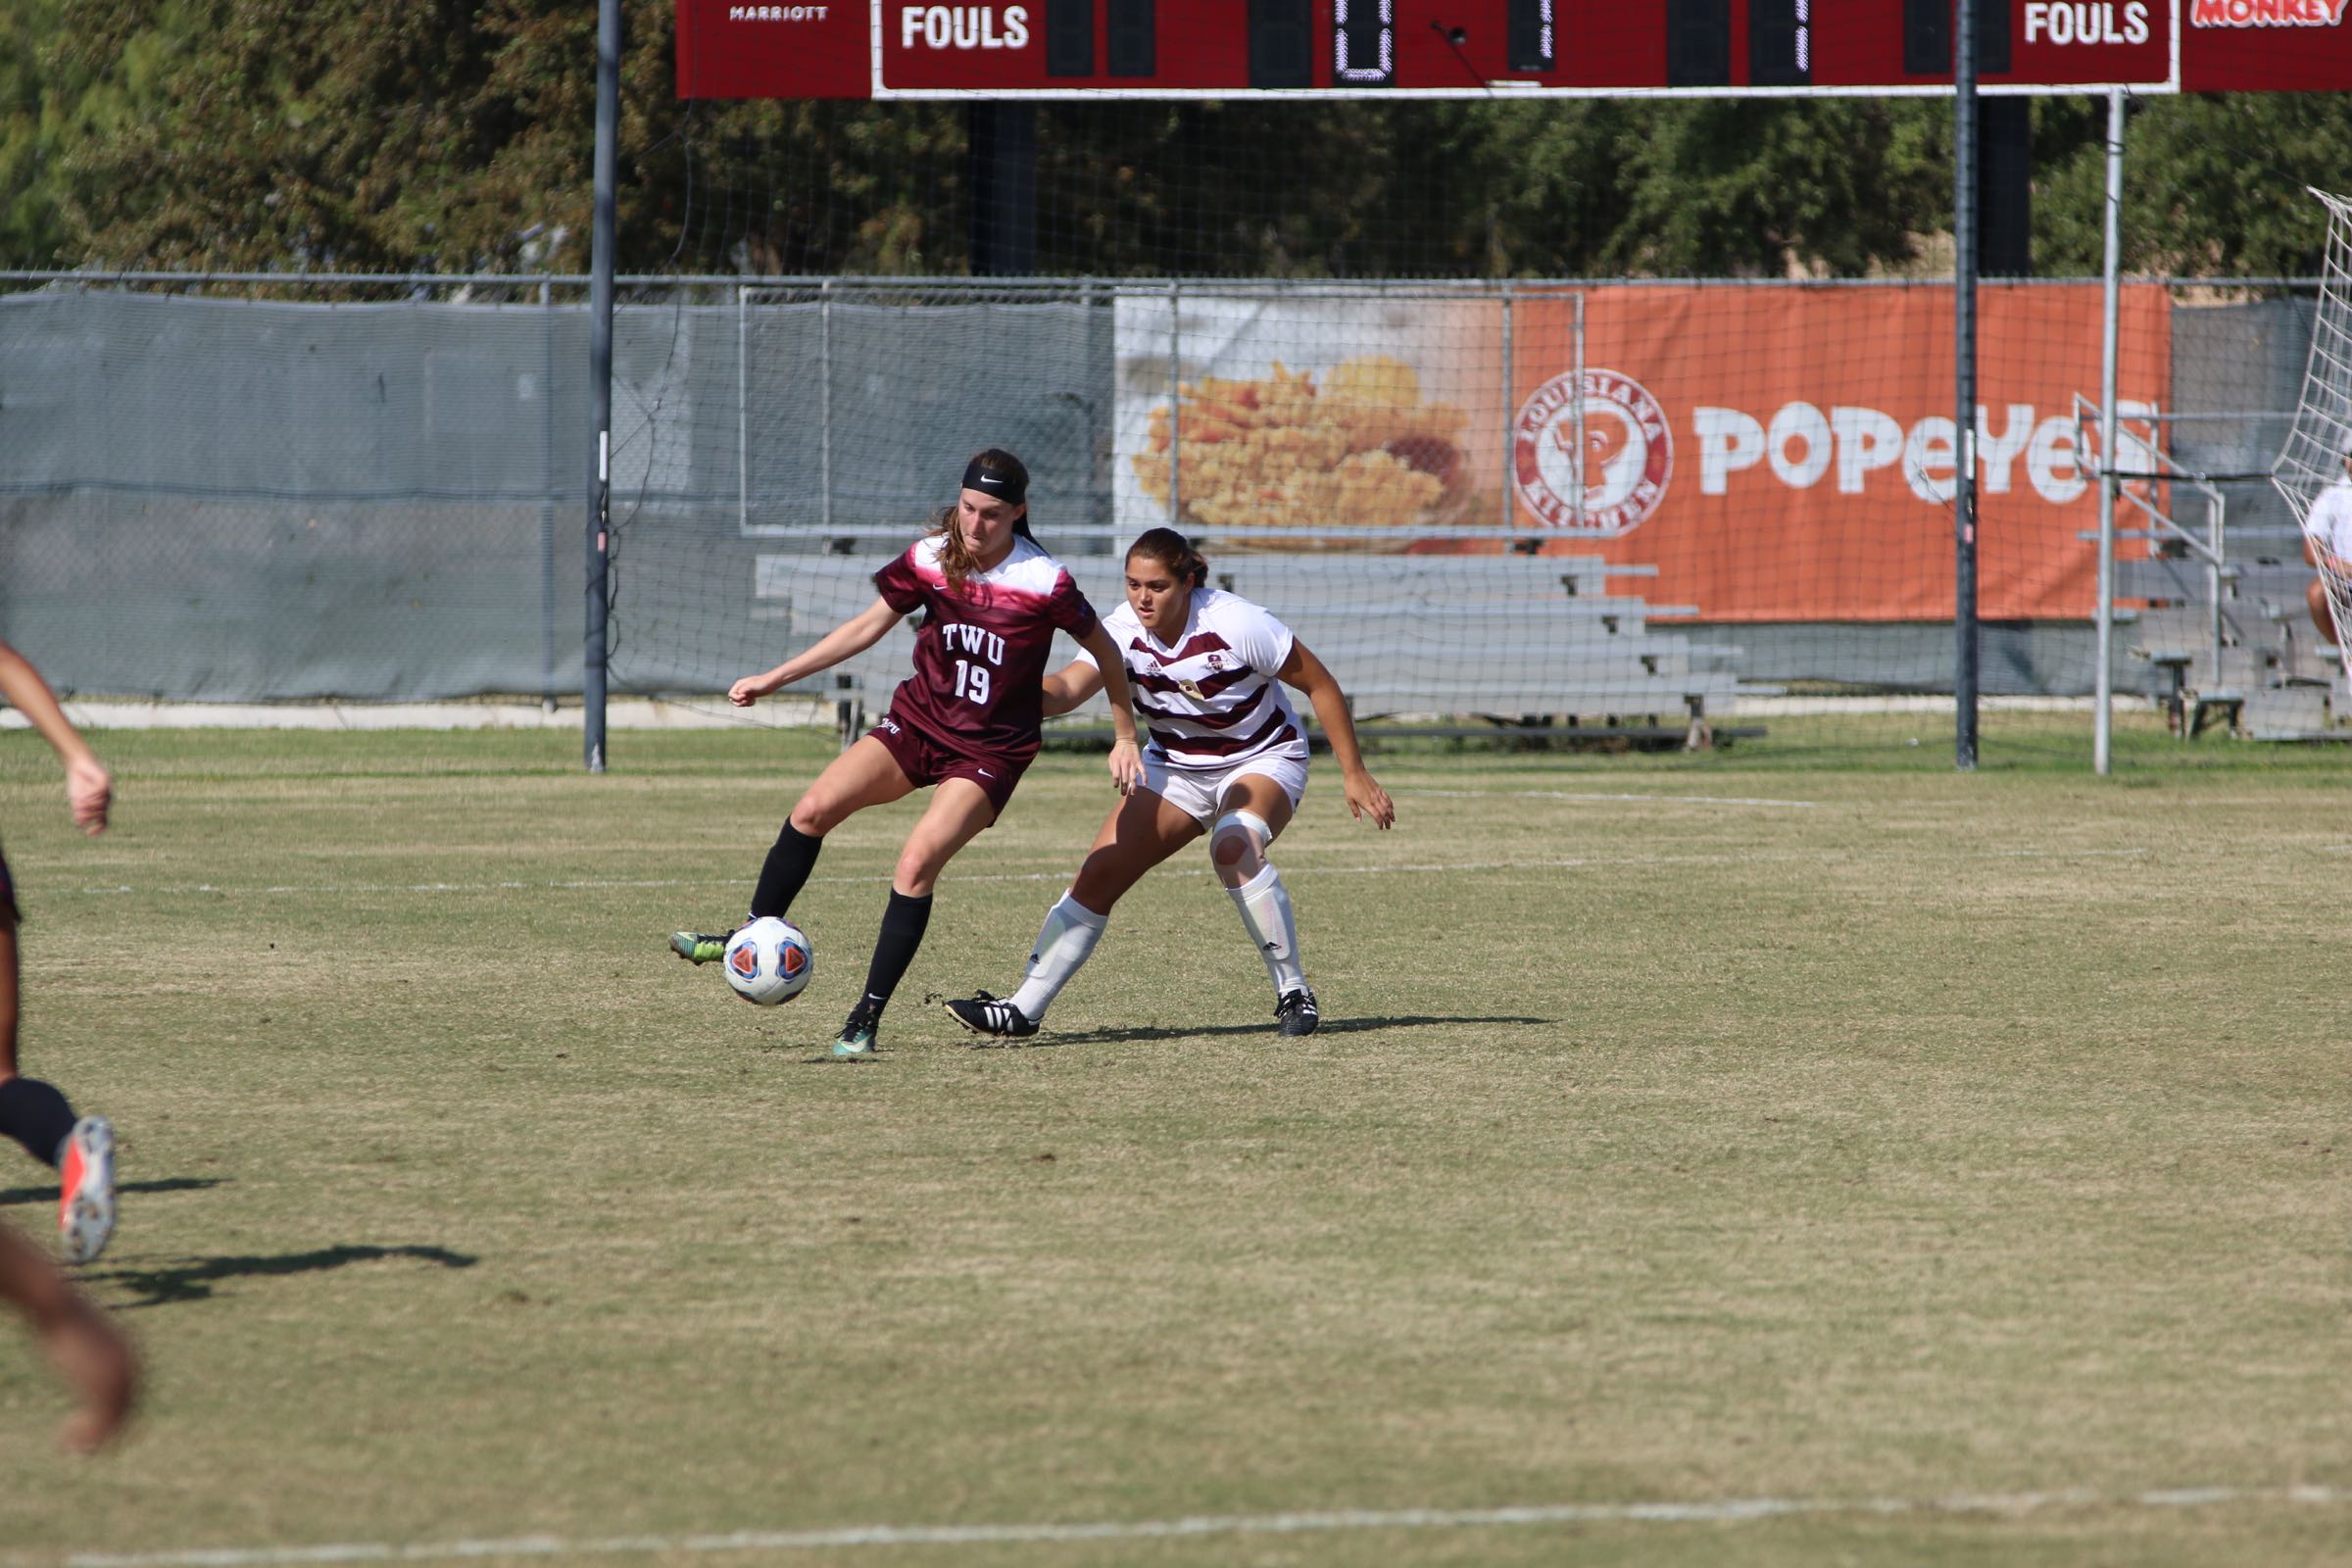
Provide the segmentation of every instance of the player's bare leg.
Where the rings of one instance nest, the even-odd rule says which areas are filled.
[[[1115,903],[1147,873],[1200,836],[1200,824],[1152,790],[1140,788],[1118,802],[1106,817],[1069,891],[1049,910],[1033,948],[1023,984],[1010,999],[997,999],[986,991],[945,1004],[952,1017],[978,1034],[1018,1039],[1034,1034],[1047,1008],[1093,953]]]
[[[74,1390],[79,1404],[61,1431],[61,1442],[74,1451],[90,1452],[103,1445],[122,1427],[133,1401],[137,1379],[135,1358],[125,1339],[107,1316],[73,1288],[61,1274],[12,1228],[0,1224],[0,1299],[7,1299],[24,1315],[53,1363]]]
[[[111,1125],[104,1117],[76,1116],[66,1097],[50,1083],[21,1075],[18,1066],[20,989],[17,923],[12,916],[0,912],[0,1133],[17,1142],[38,1160],[59,1170],[61,1179],[60,1228],[63,1252],[70,1262],[90,1262],[105,1248],[115,1224],[114,1142]]]
[[[824,834],[859,809],[900,800],[915,788],[887,748],[869,735],[858,740],[828,763],[796,804],[766,857],[749,907],[752,919],[770,914],[782,918],[812,870]],[[681,957],[700,964],[722,958],[728,934],[684,930],[670,933],[669,946]]]
[[[788,823],[818,839],[860,809],[901,800],[915,788],[889,750],[876,738],[866,734],[830,761],[804,793],[790,814]]]
[[[1277,998],[1277,1028],[1286,1037],[1311,1034],[1319,1023],[1318,1009],[1299,958],[1295,914],[1278,870],[1265,858],[1269,847],[1291,819],[1295,809],[1286,791],[1271,778],[1247,773],[1230,783],[1219,802],[1219,814],[1211,831],[1210,858],[1269,973]]]
[[[1140,787],[1117,804],[1106,816],[1069,890],[1086,908],[1106,916],[1116,903],[1144,877],[1200,835],[1200,823],[1152,789]]]
[[[956,777],[940,781],[931,803],[909,834],[894,871],[891,894],[877,937],[864,991],[832,1048],[835,1057],[856,1058],[873,1055],[880,1016],[910,962],[926,929],[937,880],[955,855],[996,819],[997,808],[984,790],[971,779]]]

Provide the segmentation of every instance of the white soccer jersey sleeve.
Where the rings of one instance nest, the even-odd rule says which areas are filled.
[[[2316,498],[2305,519],[2304,528],[2315,549],[2343,561],[2352,562],[2352,480],[2340,479],[2332,483]]]

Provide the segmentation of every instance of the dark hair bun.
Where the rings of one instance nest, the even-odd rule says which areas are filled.
[[[1129,559],[1139,555],[1161,562],[1172,573],[1191,587],[1198,588],[1206,585],[1207,561],[1184,535],[1173,528],[1162,526],[1148,530],[1131,544],[1126,554]]]

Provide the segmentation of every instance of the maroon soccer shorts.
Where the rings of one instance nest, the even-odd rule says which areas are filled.
[[[901,721],[895,713],[888,713],[867,733],[889,751],[904,772],[918,787],[934,785],[948,778],[967,778],[979,786],[987,795],[1000,818],[1031,759],[1012,759],[995,755],[970,756],[947,749],[923,731]]]

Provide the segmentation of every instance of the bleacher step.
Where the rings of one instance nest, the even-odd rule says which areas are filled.
[[[2265,687],[2248,692],[2239,721],[2242,730],[2256,740],[2303,738],[2327,734],[2336,728],[2329,688],[2306,685]]]

